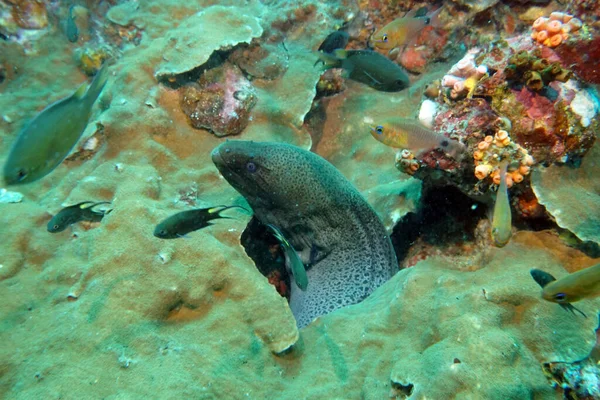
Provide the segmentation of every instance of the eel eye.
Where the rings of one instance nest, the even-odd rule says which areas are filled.
[[[378,134],[382,134],[383,132],[383,126],[380,125],[375,128],[375,129]]]
[[[257,168],[255,163],[250,161],[246,164],[246,168],[248,172],[252,173],[256,172]]]
[[[388,35],[386,34],[385,33],[382,37],[382,41],[385,42],[389,41],[388,40]]]
[[[566,300],[566,296],[565,293],[558,293],[554,295],[554,299],[560,302]]]
[[[53,227],[54,230],[57,230],[59,227],[58,223],[57,225],[56,223]]]

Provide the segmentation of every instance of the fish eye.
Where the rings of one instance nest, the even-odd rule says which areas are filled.
[[[560,302],[566,300],[566,294],[564,293],[558,293],[554,295],[554,299]]]
[[[388,40],[388,35],[386,34],[385,33],[382,37],[382,41],[385,42],[389,41]]]
[[[446,139],[445,139],[441,141],[440,145],[443,147],[447,147],[449,145],[449,141]]]
[[[251,161],[246,164],[246,170],[251,173],[252,173],[256,172],[257,168],[255,163]]]
[[[56,223],[53,227],[54,230],[57,230],[59,227],[58,223],[57,225]]]
[[[17,177],[18,181],[22,181],[28,174],[26,170],[22,168],[17,171]]]
[[[382,134],[383,132],[383,126],[380,125],[375,128],[375,129],[378,134]]]

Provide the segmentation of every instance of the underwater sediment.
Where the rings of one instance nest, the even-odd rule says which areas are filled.
[[[590,1],[556,2],[473,1],[431,2],[341,0],[329,3],[274,1],[112,1],[99,4],[0,0],[0,164],[33,165],[28,156],[16,156],[14,143],[30,129],[49,141],[54,131],[31,121],[89,84],[104,65],[109,76],[88,115],[78,114],[85,127],[75,148],[59,145],[66,158],[30,183],[18,167],[15,180],[0,182],[0,272],[1,298],[0,397],[15,399],[56,398],[270,398],[419,399],[598,398],[596,329],[599,301],[591,291],[575,305],[587,318],[542,298],[542,289],[528,271],[540,269],[558,279],[600,263],[600,192],[597,181],[599,116],[597,53],[600,7]],[[236,169],[218,168],[211,153],[228,141],[284,143],[298,154],[313,151],[316,162],[295,165],[294,157],[263,165],[256,150]],[[322,307],[298,328],[298,302],[316,286]],[[160,238],[156,226],[181,212],[190,212],[183,228]],[[233,178],[275,165],[279,168],[240,191]],[[508,226],[490,215],[504,191],[507,197]],[[385,276],[356,273],[352,266],[374,267],[380,264],[393,269]],[[24,153],[45,162],[42,142],[33,139]],[[296,279],[289,257],[306,270],[307,283]],[[319,265],[339,267],[322,286]],[[491,241],[496,228],[510,238],[499,248]],[[337,30],[343,34],[318,51],[326,37]],[[57,128],[71,116],[66,112],[55,118]],[[286,188],[258,194],[257,187]],[[333,180],[318,180],[331,167]],[[349,213],[339,212],[348,195]],[[346,290],[349,283],[369,290]],[[377,138],[379,126],[387,137]]]

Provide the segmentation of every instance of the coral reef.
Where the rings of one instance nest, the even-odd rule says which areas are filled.
[[[512,187],[513,183],[517,184],[522,182],[525,176],[529,175],[531,166],[534,164],[534,160],[523,147],[513,142],[506,130],[499,129],[494,136],[488,135],[482,141],[477,144],[477,149],[473,153],[475,168],[474,173],[478,180],[482,181],[489,176],[497,186],[500,182],[500,163],[505,160],[509,160],[509,165],[506,176],[506,183],[508,188]]]
[[[554,218],[558,225],[572,232],[581,240],[600,243],[600,233],[598,229],[600,222],[600,184],[597,178],[600,171],[598,160],[600,156],[600,142],[596,141],[589,153],[585,156],[578,167],[567,165],[552,165],[547,168],[537,168],[532,172],[531,186],[538,200]]]
[[[209,58],[213,51],[233,46],[240,43],[249,43],[253,38],[261,36],[264,32],[259,19],[248,13],[239,13],[237,7],[212,6],[187,19],[172,32],[169,40],[164,43],[163,57],[164,61],[155,72],[157,79],[162,80],[191,71],[205,63]],[[219,20],[219,24],[210,23]],[[222,28],[227,25],[229,29]]]
[[[62,27],[70,2],[20,2],[28,5],[44,4],[48,25],[40,30],[20,27],[12,14],[16,0],[0,0],[0,164],[22,126],[44,107],[66,95],[100,65],[103,50],[111,60],[109,81],[77,150],[47,178],[15,190],[0,189],[0,225],[6,228],[0,241],[1,367],[0,394],[11,399],[112,397],[116,393],[125,398],[270,398],[391,398],[555,398],[562,389],[550,386],[539,364],[547,363],[558,383],[576,387],[560,371],[582,375],[579,369],[552,361],[581,359],[593,342],[594,318],[573,318],[558,306],[539,300],[539,290],[526,271],[541,266],[557,276],[597,263],[557,232],[549,216],[583,240],[598,241],[598,165],[598,94],[588,83],[600,83],[600,71],[591,60],[600,59],[596,2],[577,0],[564,6],[585,25],[555,48],[531,40],[531,22],[557,8],[556,3],[457,0],[443,3],[442,29],[427,28],[390,56],[413,72],[410,89],[397,93],[381,93],[345,84],[339,70],[320,74],[314,51],[330,31],[342,28],[350,33],[350,48],[363,48],[372,31],[422,4],[406,1],[348,1],[304,3],[285,1],[167,0],[87,2],[75,5],[79,41],[69,42]],[[186,240],[162,241],[151,236],[157,221],[190,207],[242,204],[243,199],[216,173],[208,154],[225,139],[190,125],[196,123],[221,132],[238,130],[240,139],[291,143],[318,152],[340,170],[372,204],[398,249],[404,250],[401,266],[407,266],[362,303],[324,316],[298,332],[288,305],[289,283],[279,246],[258,229],[252,230],[245,214],[222,220]],[[424,125],[468,147],[462,158],[452,159],[437,149],[418,156],[402,150],[396,155],[398,167],[415,178],[399,173],[392,161],[396,151],[378,143],[366,132],[370,124],[391,115],[414,119],[418,113]],[[489,248],[489,226],[482,203],[493,199],[497,160],[510,159],[511,198],[516,225],[551,231],[517,231],[503,249]],[[98,226],[78,225],[50,236],[45,225],[60,205],[89,199],[110,200],[114,209]],[[468,55],[470,68],[487,67],[478,76],[451,71],[456,60],[475,47],[479,52]],[[524,51],[528,54],[526,71],[537,72],[540,79],[524,80],[509,71]],[[278,267],[265,272],[248,257],[253,250]],[[465,86],[452,95],[453,86],[440,85],[444,74],[459,77]],[[238,85],[252,93],[253,108],[235,96]],[[592,316],[600,299],[582,300],[581,309]],[[189,113],[182,112],[183,93],[189,93]],[[266,249],[251,249],[252,243],[263,239]],[[553,65],[562,71],[541,73]],[[200,107],[201,98],[212,107]]]
[[[504,70],[504,75],[507,80],[511,82],[517,82],[523,84],[528,88],[535,91],[539,91],[548,87],[551,82],[556,81],[566,83],[572,76],[572,72],[562,67],[559,62],[554,62],[550,63],[546,58],[542,58],[539,51],[534,51],[533,54],[525,50],[522,50],[512,56],[508,60],[508,64]]]
[[[477,83],[483,76],[487,75],[488,69],[486,65],[477,65],[475,61],[476,56],[480,53],[480,49],[474,48],[469,50],[465,56],[455,64],[452,67],[442,79],[441,84],[442,87],[451,88],[450,98],[455,100],[461,97],[465,97],[471,98],[475,89]]]
[[[85,74],[89,76],[93,76],[100,68],[105,61],[111,58],[111,54],[110,50],[106,47],[82,47],[84,48],[77,49],[75,53],[74,53],[77,60],[80,68]]]
[[[285,73],[289,66],[288,55],[283,43],[263,43],[262,44],[254,43],[248,46],[240,46],[233,52],[229,58],[230,62],[235,64],[251,78],[272,80],[280,77]]]
[[[249,81],[243,76],[237,67],[227,64],[220,67],[208,70],[201,77],[198,82],[186,85],[180,91],[180,101],[182,110],[188,117],[192,126],[197,129],[204,128],[209,130],[219,137],[238,134],[244,130],[250,121],[250,112],[257,102],[256,91]]]
[[[27,29],[42,29],[48,26],[48,14],[46,4],[46,2],[41,0],[5,0],[9,5],[10,10],[13,20],[20,28]]]
[[[540,17],[534,21],[532,28],[533,30],[531,38],[539,43],[552,48],[556,47],[569,38],[573,34],[580,30],[582,26],[581,20],[563,12],[552,12],[549,18],[544,17]]]
[[[563,398],[570,399],[590,400],[600,398],[600,384],[598,380],[600,376],[600,370],[598,366],[600,359],[600,325],[596,330],[596,341],[589,355],[583,359],[573,362],[547,362],[543,364],[543,370],[552,386],[563,392]]]
[[[509,41],[495,42],[485,48],[473,48],[445,74],[439,87],[435,81],[427,91],[427,97],[422,106],[424,124],[432,124],[433,129],[447,133],[468,146],[473,159],[449,160],[438,150],[425,153],[417,159],[405,151],[397,156],[396,165],[402,171],[438,185],[450,184],[458,187],[465,193],[475,198],[490,196],[487,188],[498,179],[498,161],[507,157],[510,161],[507,186],[524,181],[527,188],[527,178],[534,161],[543,164],[576,160],[586,153],[594,141],[594,131],[597,121],[594,117],[600,108],[594,90],[578,86],[571,72],[562,66],[559,59],[553,54],[544,55],[541,49],[532,46],[524,35]],[[517,196],[527,196],[523,204],[530,202],[530,190],[517,191]],[[477,178],[474,182],[466,173]]]

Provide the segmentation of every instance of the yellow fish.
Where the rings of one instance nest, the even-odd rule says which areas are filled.
[[[504,247],[510,240],[512,233],[512,216],[510,206],[506,181],[506,174],[508,163],[509,162],[505,161],[500,165],[500,183],[497,191],[496,200],[494,206],[492,220],[491,235],[493,242],[496,247]]]
[[[586,298],[592,298],[600,296],[600,264],[595,265],[568,275],[560,279],[556,280],[552,275],[540,270],[534,269],[530,271],[531,275],[542,288],[542,298],[548,301],[557,303],[566,309],[572,312],[575,310],[580,312],[585,316],[582,312],[573,307],[570,303],[579,301]]]
[[[3,170],[3,174],[6,184],[19,184],[32,182],[42,178],[54,170],[66,157],[78,141],[86,127],[90,116],[92,107],[103,88],[108,78],[108,69],[107,62],[98,72],[87,90],[87,83],[82,84],[73,94],[48,106],[32,119],[19,134],[13,145]]]
[[[371,126],[370,130],[373,137],[380,142],[390,147],[408,149],[417,154],[437,148],[441,149],[456,159],[460,157],[465,148],[463,144],[457,141],[452,140],[425,127],[416,120],[397,117],[393,117],[381,122],[381,125]]]
[[[442,9],[441,7],[429,16],[421,17],[417,17],[407,16],[398,18],[386,25],[375,33],[370,40],[372,46],[378,49],[388,50],[405,45],[423,29],[428,25],[433,25]]]

